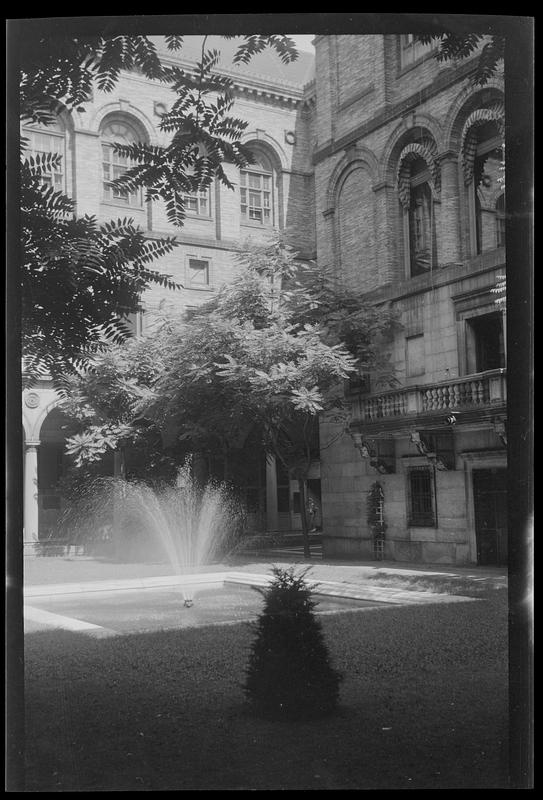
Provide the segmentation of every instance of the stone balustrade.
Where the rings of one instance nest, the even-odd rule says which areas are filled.
[[[357,398],[358,415],[361,420],[369,422],[380,419],[435,412],[458,410],[462,408],[473,408],[506,402],[506,372],[503,368],[453,379],[435,384],[408,387],[375,395]]]

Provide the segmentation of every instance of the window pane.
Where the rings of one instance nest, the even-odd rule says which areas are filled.
[[[204,286],[209,284],[209,264],[206,260],[193,259],[189,259],[189,278],[191,285]]]
[[[435,524],[433,505],[433,493],[432,478],[430,470],[424,467],[410,469],[409,476],[410,524],[415,525],[427,526]]]

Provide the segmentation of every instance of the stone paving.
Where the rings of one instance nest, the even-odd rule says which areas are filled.
[[[375,600],[392,603],[435,603],[464,601],[469,598],[454,595],[454,583],[476,587],[503,588],[507,586],[507,568],[458,567],[450,565],[417,565],[394,562],[327,562],[297,558],[285,558],[282,553],[267,552],[263,558],[237,558],[228,563],[209,565],[190,577],[193,582],[225,581],[265,585],[271,580],[271,566],[310,568],[307,577],[308,583],[318,583],[318,593],[348,598]],[[25,582],[24,593],[26,598],[56,594],[158,587],[178,584],[181,580],[164,564],[118,564],[87,558],[32,558],[25,560]],[[394,586],[395,580],[401,584],[402,579],[415,580],[428,578],[437,590],[419,591],[419,587]],[[439,592],[440,581],[447,582],[447,591]],[[378,585],[387,582],[393,586]]]

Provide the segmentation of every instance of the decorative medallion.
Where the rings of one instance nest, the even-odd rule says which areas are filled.
[[[36,392],[31,392],[25,395],[25,403],[27,407],[31,408],[35,408],[39,406],[40,400],[39,396]]]

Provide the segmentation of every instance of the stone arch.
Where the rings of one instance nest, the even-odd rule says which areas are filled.
[[[473,169],[477,144],[477,129],[487,122],[494,122],[502,139],[505,139],[505,134],[504,113],[503,104],[496,102],[490,106],[478,109],[471,113],[465,123],[462,130],[461,139],[462,167],[465,185],[469,185],[473,179]]]
[[[242,145],[249,146],[253,145],[262,150],[264,154],[268,156],[276,170],[280,172],[289,168],[289,163],[284,150],[276,140],[266,132],[259,130],[246,131],[241,140]]]
[[[499,103],[503,109],[504,100],[503,85],[499,79],[493,77],[485,86],[475,90],[471,85],[464,88],[452,103],[444,124],[445,149],[460,153],[462,131],[470,114],[480,108]]]
[[[30,428],[30,438],[34,441],[40,441],[43,424],[51,412],[60,407],[62,401],[60,397],[58,397],[45,404],[40,411]]]
[[[95,111],[89,125],[90,130],[100,132],[104,124],[109,117],[115,117],[133,124],[141,132],[148,143],[154,145],[158,144],[158,138],[156,130],[153,124],[145,114],[138,108],[127,102],[118,100],[104,105]]]
[[[431,175],[430,186],[434,196],[439,195],[440,185],[440,170],[437,158],[437,149],[433,140],[425,140],[422,142],[413,142],[407,145],[403,148],[399,157],[396,180],[400,202],[404,208],[409,208],[410,202],[410,185],[411,167],[412,163],[418,159],[422,159],[426,163]]]
[[[352,153],[346,153],[334,168],[329,178],[326,199],[326,206],[327,210],[335,209],[342,184],[352,170],[360,168],[364,168],[369,172],[372,184],[373,185],[378,182],[379,176],[379,167],[378,162],[374,154],[368,148],[357,145]]]
[[[408,145],[417,143],[424,144],[425,148],[432,154],[432,160],[436,160],[443,147],[444,139],[442,127],[437,120],[429,115],[422,115],[417,113],[413,118],[410,125],[404,119],[396,126],[389,136],[379,161],[379,167],[380,181],[394,185],[396,181],[398,168],[401,154],[404,149]]]

